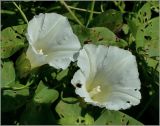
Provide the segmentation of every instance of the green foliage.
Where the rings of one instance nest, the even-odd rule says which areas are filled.
[[[62,71],[57,74],[56,79],[60,81],[61,80],[68,74],[69,70],[68,68]]]
[[[16,52],[23,47],[24,47],[25,37],[23,35],[25,31],[26,25],[21,25],[17,26],[9,27],[3,30],[1,34],[1,54],[2,58],[7,58],[11,56]]]
[[[113,111],[105,110],[101,115],[95,122],[94,125],[144,125],[133,118],[119,111]]]
[[[109,9],[111,10],[106,10],[108,11],[104,12],[96,17],[93,21],[92,24],[95,28],[95,26],[100,27],[106,27],[111,30],[111,31],[116,32],[120,31],[121,27],[122,27],[123,23],[122,13],[119,11],[115,11],[117,10]]]
[[[74,28],[73,29],[75,33],[78,37],[82,45],[89,43],[100,44],[107,45],[105,46],[114,45],[118,45],[119,47],[123,47],[127,46],[127,42],[124,41],[124,40],[117,38],[115,34],[107,28],[103,27],[86,28],[84,28],[80,26],[76,25],[72,27]]]
[[[146,58],[146,63],[147,61],[148,65],[154,68],[155,68],[156,64],[157,66],[158,61],[157,57],[159,56],[159,27],[158,29],[159,23],[159,17],[156,17],[151,19],[151,9],[150,9],[152,5],[149,3],[147,3],[143,5],[143,6],[133,18],[129,19],[128,23],[132,34],[133,34],[134,37],[136,42],[136,48],[142,48],[144,50],[143,54],[144,54]],[[151,59],[152,58],[154,59]]]
[[[151,57],[158,56],[159,54],[159,29],[156,27],[159,26],[159,17],[155,17],[157,18],[153,18],[149,21],[148,26],[146,26],[144,33],[144,49],[148,51],[147,52],[150,58]]]
[[[20,124],[23,125],[40,125],[53,124],[55,122],[55,118],[49,106],[48,106],[44,104],[38,104],[34,102],[29,102],[26,106],[26,107],[22,114],[20,118]]]
[[[1,85],[2,89],[4,87],[9,87],[9,85],[15,82],[15,72],[13,62],[9,61],[11,62],[2,62],[1,67],[1,76],[2,74],[1,79]]]
[[[53,89],[51,89],[46,86],[41,82],[40,82],[35,92],[34,101],[37,103],[42,104],[40,103],[46,104],[50,104],[55,101],[58,97],[58,95],[59,95],[57,91]]]
[[[75,94],[75,88],[70,83],[71,80],[77,68],[76,63],[71,63],[70,67],[65,70],[57,70],[47,65],[42,66],[32,70],[30,62],[26,57],[26,50],[28,46],[28,43],[25,35],[27,26],[25,23],[24,18],[12,2],[8,2],[2,1],[2,8],[1,12],[2,18],[1,47],[1,100],[2,122],[3,125],[11,124],[14,125],[53,125],[57,124],[68,125],[138,125],[149,124],[158,125],[159,121],[158,115],[159,109],[158,95],[159,91],[159,28],[159,5],[158,1],[133,1],[129,2],[125,1],[96,1],[93,11],[92,9],[91,11],[92,1],[66,1],[67,6],[78,19],[78,22],[73,15],[64,8],[64,5],[58,1],[51,1],[47,3],[44,1],[35,2],[27,1],[16,2],[29,21],[35,15],[41,13],[55,12],[66,16],[72,25],[73,31],[78,37],[82,46],[88,43],[92,43],[97,45],[102,44],[107,46],[112,45],[130,50],[136,57],[141,85],[141,92],[142,96],[141,103],[137,106],[129,109],[122,112],[118,111],[103,110],[87,104]],[[63,98],[58,95],[63,93]],[[9,114],[13,117],[14,118],[10,118]]]
[[[35,92],[35,94],[31,101],[27,104],[25,109],[20,119],[20,124],[27,125],[32,124],[36,125],[41,124],[51,124],[55,122],[55,118],[50,108],[51,103],[52,103],[57,99],[59,95],[57,91],[53,89],[51,89],[43,84],[43,82],[40,82]]]
[[[11,89],[2,90],[1,95],[1,108],[2,112],[5,112],[14,111],[24,105],[27,101],[29,95],[29,91],[28,88],[24,88],[26,89],[16,90],[9,90]],[[18,83],[17,81],[15,84],[11,85],[11,87],[22,87],[23,85]]]
[[[17,58],[16,62],[16,66],[17,76],[19,76],[21,78],[26,77],[29,73],[31,69],[31,66],[30,62],[26,57],[26,55],[27,54],[23,53]]]
[[[60,118],[58,123],[60,124],[73,125],[73,124],[75,125],[80,124],[80,125],[87,124],[85,125],[93,124],[93,118],[88,114],[85,115],[85,117],[81,116],[81,113],[82,109],[79,104],[80,103],[75,103],[76,99],[74,98],[64,98],[64,99],[60,101],[56,107],[56,111],[60,117]],[[66,103],[66,101],[68,101],[71,103]]]

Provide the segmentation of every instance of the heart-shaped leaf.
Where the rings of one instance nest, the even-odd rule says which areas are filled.
[[[111,9],[109,10],[108,10],[99,15],[95,18],[94,19],[92,23],[93,26],[100,27],[105,27],[109,29],[114,32],[114,33],[119,31],[121,29],[123,22],[122,13],[120,11],[116,11],[116,10]]]
[[[59,124],[72,125],[79,124],[83,125],[81,124],[93,124],[93,120],[94,121],[92,117],[88,114],[86,114],[84,118],[81,114],[81,110],[82,110],[80,106],[79,107],[79,103],[75,103],[76,99],[74,98],[64,98],[64,99],[60,101],[56,107],[56,111],[60,117]],[[64,102],[66,101],[70,101],[72,103]],[[72,102],[73,100],[73,104]]]
[[[31,69],[31,65],[30,62],[26,57],[25,53],[22,53],[18,58],[16,61],[16,69],[17,75],[21,78],[26,77],[29,73]]]
[[[25,89],[15,90],[2,90],[1,103],[1,108],[2,112],[7,112],[15,110],[19,108],[24,105],[27,101],[29,94],[29,89],[27,88],[23,88]],[[24,85],[18,83],[20,82],[17,82],[11,85],[13,86],[10,87],[23,87]]]
[[[78,37],[82,45],[90,43],[97,44],[102,44],[107,46],[111,45],[120,46],[118,47],[123,47],[127,46],[127,42],[123,40],[118,38],[112,31],[107,28],[103,27],[86,28],[80,27],[82,26],[75,25],[73,26],[72,26],[75,33]]]
[[[0,62],[2,63],[1,66],[1,88],[5,87],[9,87],[9,85],[15,82],[15,71],[13,62],[9,61],[10,62]]]
[[[131,117],[119,111],[115,111],[105,110],[106,111],[102,112],[101,116],[95,121],[94,125],[143,125],[143,124]]]
[[[43,81],[41,81],[38,86],[35,92],[35,94],[34,98],[33,98],[36,103],[50,104],[55,101],[58,97],[59,95],[58,91],[55,90],[46,86],[41,82]]]
[[[16,52],[23,47],[24,47],[25,37],[24,38],[24,33],[26,26],[27,25],[19,25],[17,26],[9,27],[3,30],[1,34],[1,54],[2,58],[7,58],[11,56]]]

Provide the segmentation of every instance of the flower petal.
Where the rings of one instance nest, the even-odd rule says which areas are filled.
[[[29,42],[33,49],[36,53],[40,53],[44,55],[46,55],[46,59],[45,59],[48,64],[58,69],[60,68],[64,69],[68,67],[71,61],[75,61],[74,56],[79,50],[81,46],[79,41],[77,37],[73,32],[71,27],[66,17],[63,16],[55,13],[47,13],[43,14],[40,14],[34,17],[29,23],[26,36]]]
[[[139,73],[138,72],[135,56],[132,55],[129,51],[118,48],[113,46],[107,47],[100,45],[101,46],[97,46],[90,44],[89,44],[84,46],[84,47],[80,52],[78,59],[78,65],[80,68],[79,72],[79,76],[75,74],[72,81],[71,82],[74,86],[76,82],[81,82],[82,84],[86,89],[76,88],[76,93],[82,97],[84,97],[85,102],[90,102],[91,104],[113,110],[126,109],[130,107],[131,105],[135,105],[139,104],[141,97],[141,95],[139,91],[140,87]],[[85,78],[80,77],[82,74]],[[81,81],[83,80],[81,79],[85,80],[87,81]],[[81,90],[82,91],[77,91],[77,90]],[[84,94],[86,95],[81,95]]]
[[[96,49],[96,46],[91,44],[89,45],[91,46],[84,46],[82,50],[80,50],[80,54],[78,58],[78,63],[77,63],[79,67],[80,67],[82,72],[87,79],[88,81],[93,80],[94,77],[97,70],[96,67],[96,57],[92,54],[95,53]]]
[[[29,59],[31,64],[31,68],[37,67],[42,65],[47,64],[46,59],[45,61],[46,56],[45,55],[37,54],[30,45],[29,45],[28,49],[26,53],[27,58]]]

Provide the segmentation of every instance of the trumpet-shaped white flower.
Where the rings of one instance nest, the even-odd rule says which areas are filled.
[[[66,17],[63,16],[55,13],[44,13],[46,14],[41,14],[34,16],[34,18],[30,21],[29,22],[26,36],[29,42],[29,47],[27,51],[27,58],[30,60],[32,68],[46,64],[48,64],[58,69],[60,68],[64,69],[68,67],[71,61],[74,61],[74,54],[78,52],[81,46],[79,41],[77,37],[73,32],[71,27]]]
[[[117,47],[111,46],[107,47],[103,46],[102,45],[96,46],[92,44],[86,44],[80,52],[78,59],[78,65],[80,68],[75,74],[71,82],[76,88],[76,89],[75,93],[84,98],[85,101],[90,103],[96,106],[105,107],[108,109],[113,110],[127,109],[128,108],[132,105],[136,105],[140,103],[141,95],[139,91],[140,89],[140,84],[139,75],[136,62],[135,56],[132,55],[129,51],[121,49]]]

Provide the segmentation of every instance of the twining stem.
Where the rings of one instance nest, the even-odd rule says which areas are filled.
[[[60,3],[66,7],[66,8],[72,16],[77,22],[80,26],[85,27],[81,22],[72,11],[68,6],[64,0],[60,0]]]
[[[88,21],[86,26],[87,28],[89,24],[93,17],[93,13],[95,4],[95,0],[93,0],[91,6],[91,10]]]
[[[29,87],[32,83],[33,82],[28,82],[27,84],[21,87],[14,87],[11,89],[15,90],[19,90]]]
[[[103,5],[103,3],[101,3],[100,8],[101,8],[101,12],[104,12]]]
[[[60,94],[61,99],[63,102],[71,104],[79,102],[78,101],[78,99],[71,100],[71,101],[64,98],[63,97],[63,90]]]
[[[28,21],[24,13],[18,5],[14,2],[13,3],[17,9],[18,9],[22,16],[25,22],[28,24]]]
[[[120,1],[113,1],[116,6],[118,7],[121,12],[121,13],[125,13],[124,9],[122,8],[118,2]]]
[[[80,11],[89,12],[90,13],[92,11],[80,8],[73,7],[68,5],[69,8],[72,9]],[[93,11],[94,14],[101,14],[101,12]]]

